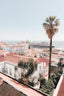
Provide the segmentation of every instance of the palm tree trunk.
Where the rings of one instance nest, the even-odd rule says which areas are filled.
[[[48,75],[48,79],[50,79],[51,69],[51,60],[52,48],[52,39],[50,39],[50,50],[49,61],[49,66]]]

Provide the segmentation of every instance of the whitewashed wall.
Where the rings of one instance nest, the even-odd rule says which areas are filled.
[[[16,66],[13,66],[15,65],[9,62],[0,62],[0,72],[2,72],[9,76],[13,77],[13,78],[17,79],[21,78],[21,68],[19,68]],[[17,67],[17,69],[16,71],[15,68],[16,67]]]

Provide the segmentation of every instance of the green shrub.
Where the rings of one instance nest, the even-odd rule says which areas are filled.
[[[46,81],[45,85],[42,85],[41,91],[46,92],[44,93],[50,94],[51,90],[52,91],[55,86],[52,80],[50,79],[47,81]]]
[[[45,81],[45,79],[43,77],[40,82],[41,82],[41,86],[40,90],[44,92],[45,93],[50,94],[57,85],[58,82],[62,73],[62,70],[58,70],[58,71],[54,73],[48,81]]]

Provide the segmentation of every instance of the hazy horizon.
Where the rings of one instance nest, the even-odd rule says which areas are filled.
[[[54,41],[53,40],[52,45],[56,47],[53,48],[63,48],[64,50],[64,41]],[[3,40],[5,41],[0,41],[1,42],[5,42],[9,44],[15,44],[20,42],[22,41],[9,41],[5,40],[7,41]],[[41,43],[45,42],[49,44],[51,42],[47,41],[31,41],[29,42],[37,43]]]

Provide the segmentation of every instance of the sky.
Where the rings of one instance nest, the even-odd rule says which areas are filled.
[[[0,40],[9,40],[14,41],[12,40],[16,41],[14,40],[18,41],[16,40],[24,41],[22,40],[38,41],[49,41],[49,39],[47,35],[45,30],[44,29],[42,24],[44,23],[46,18],[50,16],[55,16],[59,19],[60,23],[60,26],[58,27],[59,31],[57,32],[53,38],[53,41],[64,41],[64,0],[0,0]]]

